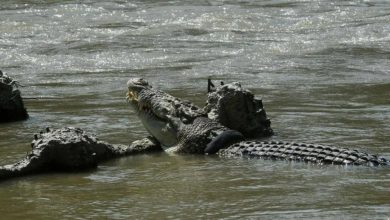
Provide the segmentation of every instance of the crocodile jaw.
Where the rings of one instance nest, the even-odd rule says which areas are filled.
[[[167,148],[176,145],[178,141],[177,138],[177,134],[176,130],[172,128],[169,118],[170,111],[166,110],[170,107],[171,103],[167,102],[166,104],[164,98],[158,98],[158,105],[153,104],[153,97],[148,97],[151,99],[143,99],[139,97],[139,94],[146,90],[151,88],[145,80],[141,79],[132,79],[127,83],[128,89],[127,96],[126,98],[136,112],[146,130],[160,142],[162,146]]]

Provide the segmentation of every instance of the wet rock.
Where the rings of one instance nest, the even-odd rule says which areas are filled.
[[[271,136],[273,132],[270,126],[271,125],[270,121],[267,117],[265,109],[263,107],[262,100],[256,99],[253,94],[248,90],[243,89],[237,81],[233,83],[218,86],[215,91],[209,93],[207,102],[204,110],[210,119],[214,120],[231,129],[239,131],[246,137],[262,137]]]
[[[131,155],[156,151],[161,151],[160,145],[152,138],[146,138],[134,142],[130,145],[115,145],[100,141],[94,136],[86,133],[83,129],[68,127],[51,131],[47,128],[47,132],[35,135],[31,144],[32,150],[25,158],[15,164],[0,166],[0,180],[6,179],[19,176],[48,172],[60,171],[64,172],[75,171],[80,171],[97,167],[98,163],[110,159],[122,156]]]
[[[14,80],[10,77],[0,71],[0,122],[8,122],[13,121],[24,120],[28,118],[28,114],[24,106],[20,91],[17,88],[18,82]]]

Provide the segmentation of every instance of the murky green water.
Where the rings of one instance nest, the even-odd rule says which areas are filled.
[[[349,146],[390,157],[390,3],[386,1],[210,1],[100,1],[48,0],[42,1],[2,0],[0,6],[0,69],[27,85],[21,90],[24,97],[43,97],[24,101],[31,117],[26,121],[0,125],[0,164],[12,163],[29,152],[33,134],[48,126],[55,128],[66,126],[81,127],[105,140],[115,143],[129,143],[147,134],[124,100],[125,84],[129,77],[145,77],[154,85],[176,96],[190,100],[200,105],[204,105],[207,77],[227,82],[238,81],[262,98],[276,134],[273,139],[301,141]],[[137,218],[160,219],[213,219],[217,218],[234,219],[248,218],[263,219],[390,219],[390,170],[379,168],[324,166],[276,161],[229,159],[201,156],[170,156],[163,154],[156,154],[118,159],[101,165],[97,170],[78,174],[51,174],[26,177],[0,183],[0,219],[132,219]]]

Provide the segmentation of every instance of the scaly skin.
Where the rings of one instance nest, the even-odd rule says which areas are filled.
[[[213,120],[211,120],[205,117],[198,117],[190,124],[185,124],[178,121],[172,122],[172,124],[177,131],[177,137],[178,141],[176,145],[168,150],[166,151],[177,153],[204,154],[205,152],[204,147],[219,135],[223,132],[228,130],[226,127]]]
[[[50,172],[79,171],[94,168],[101,162],[106,160],[123,156],[152,152],[161,150],[160,145],[151,138],[147,138],[134,142],[130,145],[113,145],[99,140],[95,137],[78,128],[70,128],[72,127],[43,132],[39,135],[35,135],[31,145],[33,150],[24,158],[15,164],[0,166],[0,181],[15,177],[41,173]]]
[[[184,125],[194,125],[193,121],[198,118],[205,118],[206,114],[203,110],[189,102],[172,96],[160,90],[157,90],[151,87],[147,81],[139,78],[129,79],[127,84],[129,91],[127,94],[127,99],[133,108],[148,132],[158,140],[164,149],[172,151],[182,151],[189,152],[189,149],[182,149],[178,148],[178,143],[180,139],[178,129]]]
[[[241,141],[243,139],[247,139],[254,134],[252,133],[246,136],[246,132],[238,132],[231,128],[223,126],[233,121],[239,121],[239,118],[234,118],[237,114],[230,112],[232,108],[223,108],[224,104],[212,100],[207,103],[218,103],[211,106],[212,110],[206,108],[206,111],[219,117],[223,116],[224,125],[215,120],[205,117],[203,112],[197,107],[189,103],[173,97],[159,90],[153,89],[144,79],[130,79],[128,83],[128,100],[133,105],[144,124],[153,136],[158,140],[169,134],[172,141],[166,141],[173,144],[165,148],[166,151],[177,153],[195,153],[202,154],[206,153],[210,154],[215,152],[222,157],[250,157],[274,159],[294,160],[324,164],[345,164],[379,166],[389,164],[388,160],[356,150],[316,144],[301,144],[281,142]],[[239,113],[237,117],[242,117],[246,114],[254,114],[247,117],[257,118],[257,113],[263,111],[263,107],[257,104],[256,100],[251,104],[246,106],[259,107],[258,111],[256,109],[244,112],[235,112]],[[238,94],[238,97],[243,97],[242,92],[248,93],[248,90],[242,90],[240,85],[236,83],[231,86],[227,85],[223,88],[229,89],[229,94]],[[273,132],[269,126],[269,122],[265,115],[260,117],[259,123],[266,122],[265,126],[259,127],[263,134],[268,134]],[[188,108],[196,109],[198,114],[188,114]],[[223,98],[223,92],[218,95],[218,100],[230,101]],[[165,134],[161,137],[158,137],[160,131]],[[246,97],[252,97],[254,96],[246,93]],[[182,111],[184,105],[187,111]],[[209,97],[216,99],[214,95]],[[233,101],[237,103],[242,103],[239,101]]]
[[[389,161],[384,158],[358,151],[345,148],[340,148],[332,146],[316,144],[293,143],[278,141],[263,142],[259,141],[243,141],[234,144],[225,149],[221,149],[218,154],[223,157],[238,157],[259,158],[270,159],[289,160],[309,162],[321,164],[350,165],[384,166],[389,165]]]

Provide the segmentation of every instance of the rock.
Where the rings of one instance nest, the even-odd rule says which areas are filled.
[[[0,122],[8,122],[13,121],[24,120],[28,118],[28,114],[24,106],[20,91],[16,88],[18,83],[8,76],[4,74],[0,70]]]
[[[88,134],[83,130],[78,128],[68,127],[51,131],[48,128],[46,133],[42,133],[38,135],[34,135],[34,139],[31,144],[32,150],[25,158],[15,164],[0,166],[0,180],[8,179],[14,177],[40,173],[46,172],[61,171],[65,172],[74,171],[80,171],[97,167],[98,163],[110,159],[122,156],[158,151],[162,150],[158,143],[151,138],[146,138],[134,142],[130,145],[114,145],[98,140],[95,136]]]
[[[216,90],[208,94],[208,99],[204,110],[210,119],[214,120],[231,129],[241,132],[245,137],[252,138],[266,137],[272,135],[273,131],[270,126],[271,122],[267,117],[265,109],[263,107],[262,100],[256,99],[253,94],[248,90],[243,89],[238,82],[228,84],[219,86]]]

